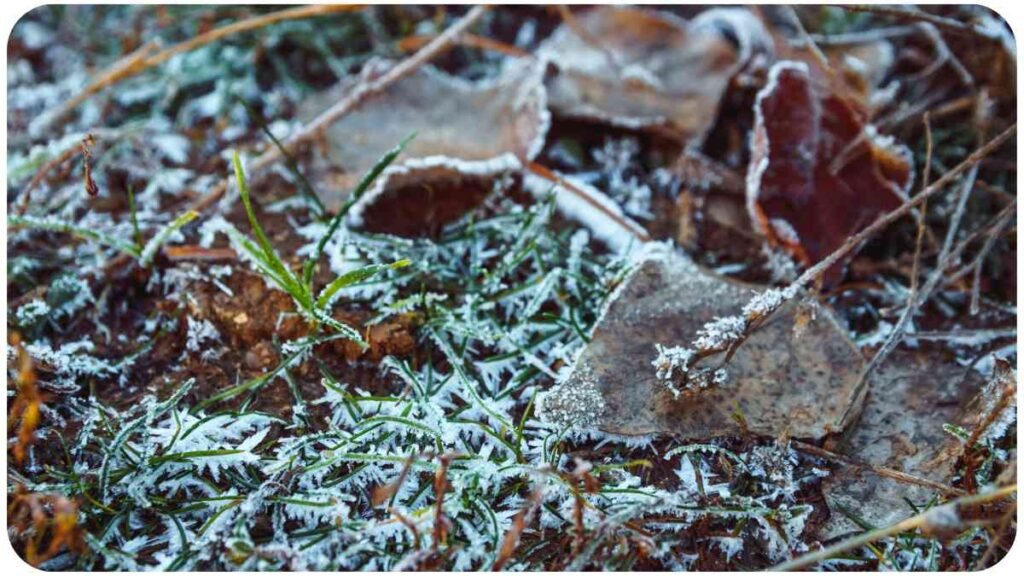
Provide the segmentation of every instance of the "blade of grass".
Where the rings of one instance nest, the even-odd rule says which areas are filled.
[[[383,271],[390,269],[401,269],[411,264],[411,260],[405,259],[390,264],[379,264],[367,266],[346,273],[338,277],[322,290],[317,299],[316,304],[317,308],[324,309],[330,302],[333,296],[341,289],[363,281]]]
[[[411,139],[415,137],[415,133],[411,133],[396,146],[383,155],[377,162],[363,177],[331,222],[326,233],[322,236],[315,249],[304,266],[303,279],[307,285],[311,283],[315,267],[321,256],[327,244],[336,232],[347,213],[352,207],[364,194],[380,174],[400,155]]]
[[[160,247],[169,237],[169,236],[197,218],[198,216],[197,212],[190,210],[179,216],[159,230],[145,245],[142,249],[139,256],[140,265],[144,268],[148,268]]]
[[[309,204],[316,218],[322,218],[327,210],[312,185],[300,170],[296,159],[283,145],[281,141],[275,136],[262,118],[250,104],[239,96],[235,98],[245,108],[251,121],[256,124],[271,141],[283,156],[286,167],[296,180],[300,191]]]
[[[258,244],[263,253],[265,263],[276,272],[276,276],[283,282],[282,288],[296,299],[297,303],[307,311],[312,312],[312,298],[306,286],[301,283],[295,275],[284,263],[277,254],[257,219],[252,204],[250,194],[238,152],[234,151],[232,159],[235,174],[239,190],[249,222]]]
[[[85,239],[97,242],[115,249],[136,259],[140,257],[141,253],[135,246],[107,234],[92,229],[79,226],[75,224],[54,219],[47,219],[30,216],[10,215],[8,219],[8,228],[23,227],[38,230],[65,233]]]
[[[129,186],[127,190],[130,218],[132,226],[134,239],[136,247],[140,252],[145,244],[138,224],[137,210],[133,185]]]

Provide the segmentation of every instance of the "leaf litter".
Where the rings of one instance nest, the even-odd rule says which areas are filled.
[[[881,214],[905,207],[915,176],[906,147],[881,131],[910,132],[857,106],[890,106],[880,82],[906,61],[885,62],[876,71],[845,61],[864,85],[822,83],[812,58],[796,57],[788,47],[812,37],[779,33],[774,12],[736,8],[675,12],[628,8],[471,11],[451,28],[485,21],[508,57],[461,51],[433,69],[445,42],[428,43],[410,59],[389,62],[376,53],[405,17],[433,27],[414,6],[333,16],[342,24],[325,41],[364,51],[342,64],[307,22],[280,23],[260,62],[276,61],[272,72],[243,77],[241,94],[273,116],[298,112],[278,151],[255,159],[252,203],[236,158],[245,211],[231,191],[225,149],[260,141],[261,131],[225,82],[179,110],[153,107],[152,127],[163,126],[162,152],[133,163],[129,180],[147,191],[117,208],[126,177],[94,151],[85,179],[98,196],[82,194],[82,180],[37,179],[44,203],[19,222],[7,250],[18,257],[16,328],[30,337],[23,357],[39,364],[40,386],[58,398],[26,394],[16,415],[35,436],[58,435],[65,453],[26,441],[13,500],[31,510],[34,495],[62,506],[51,550],[29,558],[48,567],[155,569],[635,568],[730,569],[792,562],[834,537],[906,517],[942,496],[991,489],[1011,458],[1015,403],[1002,376],[972,397],[990,371],[1006,366],[908,335],[908,351],[893,355],[858,389],[868,344],[863,317],[884,336],[886,313],[900,303],[898,290],[819,293],[849,277],[894,285],[891,271],[866,275],[854,266],[879,259],[877,247],[858,255],[843,242]],[[705,158],[696,183],[708,200],[746,175],[747,210],[730,215],[739,234],[709,245],[700,226],[692,258],[670,244],[650,243],[677,214],[680,173],[672,165],[680,143],[690,144],[678,160]],[[963,535],[955,550],[931,540],[878,539],[884,551],[820,560],[820,566],[950,567],[963,553],[984,563],[1003,540],[948,516],[944,529]],[[730,263],[722,244],[773,260],[771,282],[785,281],[839,249],[825,285],[757,286],[728,276],[766,281],[745,264]],[[567,162],[547,140],[571,122],[620,136]],[[323,74],[282,64],[282,46],[326,57],[340,85],[311,98],[295,88]],[[90,280],[71,305],[47,296],[45,277],[70,264]],[[955,286],[947,286],[919,321],[959,330]],[[19,152],[18,183],[62,149],[39,141]],[[854,219],[824,193],[840,184],[873,201]],[[98,112],[87,96],[63,141],[80,142]],[[318,140],[305,120],[324,109],[340,110]],[[226,50],[211,78],[245,62],[243,50]],[[204,129],[211,137],[204,167],[177,168],[195,157]],[[723,153],[723,134],[754,130],[750,145],[734,138]],[[506,20],[543,32],[505,37]],[[267,178],[265,158],[296,155]],[[253,264],[220,263],[229,246]],[[198,226],[187,207],[215,211]],[[985,299],[985,322],[1005,317]],[[34,53],[44,44],[23,40],[14,49]],[[213,116],[219,124],[197,129],[187,123]],[[156,71],[143,71],[138,82],[164,81]],[[257,97],[268,76],[283,84]],[[133,138],[113,157],[132,159]],[[1013,186],[984,169],[992,187]],[[690,217],[700,221],[708,204],[694,204]],[[48,262],[34,260],[41,249],[59,255]],[[20,551],[37,551],[40,541],[22,541]],[[111,270],[130,282],[109,286]],[[143,247],[138,222],[154,240]],[[474,38],[473,51],[497,46]],[[81,241],[61,247],[67,233]]]

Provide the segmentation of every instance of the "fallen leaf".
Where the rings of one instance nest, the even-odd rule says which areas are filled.
[[[542,405],[572,408],[560,398],[577,396],[576,406],[599,407],[587,424],[616,435],[664,434],[688,440],[741,435],[741,427],[732,417],[738,404],[751,432],[776,437],[784,433],[797,438],[819,438],[836,431],[845,411],[854,400],[854,388],[864,364],[860,354],[828,312],[821,309],[799,338],[793,333],[794,304],[783,308],[745,342],[727,364],[728,382],[677,400],[658,379],[652,361],[656,355],[656,343],[668,346],[690,344],[704,324],[717,318],[737,314],[760,290],[718,276],[697,266],[686,256],[660,244],[649,244],[645,257],[613,299],[568,379],[550,392]],[[706,366],[712,366],[715,358],[708,358]]]
[[[806,265],[814,264],[835,250],[850,236],[872,222],[878,215],[893,210],[905,200],[914,176],[910,151],[889,137],[879,135],[849,100],[817,87],[806,63],[783,61],[774,65],[769,74],[768,84],[759,93],[755,106],[756,119],[747,179],[747,204],[753,221],[772,244],[783,246]],[[842,264],[837,264],[825,274],[825,283],[835,283],[842,275]]]
[[[981,378],[975,371],[938,357],[920,352],[894,352],[870,377],[870,390],[860,417],[839,450],[869,463],[948,485],[952,479],[957,459],[962,452],[962,443],[943,429],[946,424],[956,424],[971,430],[984,414],[979,410],[965,410],[982,384]],[[907,500],[923,507],[934,495],[934,490],[923,486],[901,482],[870,472],[841,467],[824,480],[823,491],[833,514],[818,532],[819,539],[825,540],[862,529],[843,512],[848,511],[875,526],[887,526],[915,514]]]
[[[433,204],[420,201],[438,199],[407,197],[411,187],[426,195],[450,188],[489,186],[495,176],[519,169],[540,152],[549,124],[543,81],[544,69],[531,59],[510,59],[498,78],[472,82],[450,76],[431,68],[421,68],[374,96],[330,127],[326,133],[326,158],[342,175],[334,179],[330,190],[321,191],[328,206],[338,206],[343,197],[385,153],[412,133],[416,135],[395,162],[385,170],[350,214],[352,224],[361,224],[371,207],[385,191],[403,189],[402,202],[419,208]],[[378,62],[367,66],[362,75],[305,102],[299,117],[308,117],[327,107],[331,101],[368,78],[379,74],[392,64]]]
[[[560,71],[548,81],[549,105],[556,115],[596,120],[631,129],[662,128],[683,140],[700,139],[714,122],[722,95],[732,78],[744,65],[754,50],[771,51],[771,42],[758,21],[746,9],[721,9],[708,11],[689,22],[667,13],[637,8],[601,7],[573,17],[574,22],[562,25],[539,50],[539,56],[551,62]]]

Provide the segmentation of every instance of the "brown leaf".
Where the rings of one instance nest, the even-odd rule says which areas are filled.
[[[380,176],[351,214],[354,223],[359,223],[384,191],[403,190],[403,201],[421,211],[429,198],[406,197],[414,188],[420,195],[444,194],[446,188],[487,188],[495,176],[520,168],[539,153],[548,128],[542,79],[544,70],[531,59],[508,60],[504,70],[497,78],[474,83],[447,75],[432,68],[419,69],[375,96],[331,126],[326,132],[326,157],[333,167],[341,171],[330,190],[320,191],[327,205],[337,206],[342,198],[385,153],[412,133],[416,135],[399,158]],[[340,86],[305,102],[299,116],[310,116],[327,106],[335,98],[387,69],[392,64],[377,62],[369,64],[361,77],[346,81]],[[386,221],[398,220],[394,214],[386,214]],[[442,219],[452,216],[439,214]]]
[[[859,419],[838,451],[873,464],[945,484],[950,483],[962,443],[943,429],[945,424],[956,424],[972,429],[983,414],[963,408],[974,402],[971,398],[981,385],[981,379],[976,372],[937,356],[918,352],[895,352],[871,375],[870,390]],[[904,499],[925,504],[935,493],[927,487],[903,483],[870,472],[841,467],[824,481],[824,493],[833,514],[817,535],[821,540],[861,529],[841,512],[844,507],[875,526],[887,526],[915,514]]]
[[[722,95],[735,73],[741,69],[753,50],[770,50],[770,40],[755,18],[745,9],[710,10],[690,23],[666,13],[634,8],[602,7],[576,16],[555,32],[539,51],[541,58],[551,61],[560,71],[548,83],[548,101],[553,112],[564,116],[597,120],[628,128],[663,128],[682,140],[699,139],[714,122]],[[738,41],[738,47],[727,39],[726,32]]]
[[[849,100],[818,88],[806,64],[784,60],[776,64],[769,73],[769,81],[759,94],[755,107],[756,120],[747,185],[748,208],[754,221],[770,242],[785,247],[807,266],[818,262],[882,213],[895,209],[903,202],[913,179],[912,160],[908,149],[889,138],[878,135]],[[842,277],[842,267],[838,264],[826,273],[826,283],[834,283]]]
[[[733,416],[737,402],[752,433],[777,437],[785,432],[796,438],[820,438],[836,430],[846,409],[853,402],[854,388],[864,364],[861,356],[827,311],[821,310],[799,339],[792,334],[793,307],[782,309],[740,346],[726,366],[730,376],[726,383],[677,400],[657,378],[652,362],[656,355],[655,343],[667,346],[691,343],[702,326],[715,318],[737,314],[759,290],[713,275],[675,251],[660,251],[648,255],[615,298],[595,330],[591,342],[583,352],[572,375],[542,402],[542,415],[555,405],[565,410],[575,405],[590,411],[592,404],[604,405],[596,410],[594,426],[609,433],[627,435],[664,434],[686,439],[701,439],[742,434]],[[595,388],[601,402],[586,402],[593,394],[585,385]]]

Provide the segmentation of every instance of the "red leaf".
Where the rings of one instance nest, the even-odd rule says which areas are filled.
[[[815,85],[807,66],[799,62],[781,61],[771,69],[768,83],[759,94],[755,106],[756,119],[747,187],[748,208],[754,221],[773,244],[784,246],[806,265],[816,263],[839,247],[848,237],[873,221],[878,215],[896,208],[903,202],[913,178],[912,161],[909,150],[889,137],[878,135],[851,101]],[[844,266],[841,262],[825,273],[825,284],[833,284],[841,278]]]

